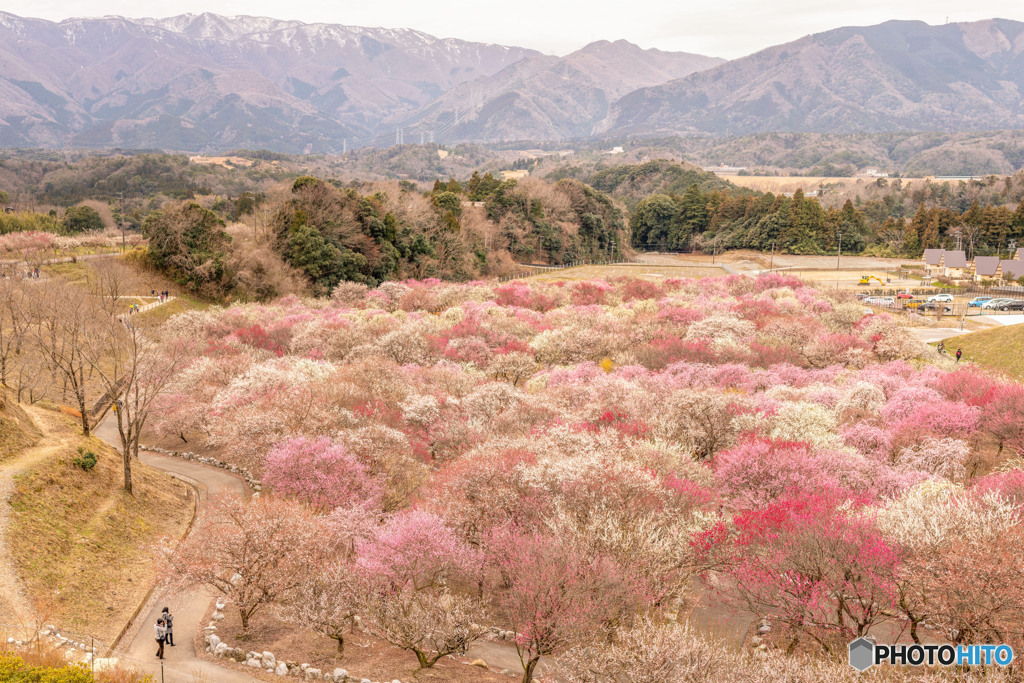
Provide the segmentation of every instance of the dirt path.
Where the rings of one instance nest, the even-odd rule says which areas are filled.
[[[155,655],[156,645],[152,629],[164,606],[169,607],[174,615],[175,647],[165,647],[163,679],[166,683],[200,680],[234,683],[246,683],[259,680],[241,672],[198,658],[192,637],[199,629],[213,596],[204,589],[185,594],[155,594],[148,602],[117,648],[116,656],[137,666],[157,680],[161,680],[161,666]],[[248,495],[248,489],[240,478],[223,470],[185,460],[142,451],[139,459],[145,464],[164,471],[175,477],[196,485],[200,491],[199,515],[203,515],[209,497],[227,494]],[[119,449],[120,441],[112,414],[108,414],[93,431],[94,435]]]
[[[44,436],[40,445],[28,449],[15,458],[0,465],[0,623],[19,624],[25,627],[22,636],[28,636],[33,625],[33,610],[27,599],[9,552],[7,538],[10,522],[10,511],[9,498],[14,489],[14,479],[17,475],[50,458],[68,444],[63,438],[55,443]]]

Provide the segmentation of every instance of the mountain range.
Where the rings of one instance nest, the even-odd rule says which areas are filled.
[[[1024,127],[1024,23],[998,19],[933,26],[917,21],[891,21],[876,26],[840,28],[767,49],[686,78],[634,91],[617,101],[600,130],[622,135],[669,133],[746,134],[760,132],[887,132],[904,130],[953,132],[971,130],[1015,129]]]
[[[875,26],[842,28],[806,37],[731,61],[687,53],[645,50],[625,41],[598,41],[562,58],[523,48],[438,38],[415,30],[350,27],[246,16],[184,15],[162,19],[90,18],[53,22],[0,13],[0,147],[152,148],[208,152],[257,147],[286,152],[338,152],[359,146],[432,141],[445,144],[463,141],[554,141],[594,136],[725,135],[764,132],[820,132],[957,131],[1024,128],[1024,23],[998,19],[933,26],[920,22],[894,21]]]

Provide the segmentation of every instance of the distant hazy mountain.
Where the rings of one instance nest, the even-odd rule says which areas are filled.
[[[949,131],[1024,128],[1024,23],[996,19],[979,22],[930,26],[922,22],[894,21],[875,26],[843,28],[802,38],[672,82],[635,91],[618,100],[600,130],[616,134],[695,133],[740,134],[765,131],[874,132],[902,130]]]
[[[526,139],[554,140],[590,136],[595,125],[606,117],[612,102],[635,89],[667,82],[724,63],[723,59],[692,54],[644,50],[624,40],[595,42],[563,58],[540,55],[527,58],[495,74],[458,85],[403,124],[412,136],[435,133],[450,138],[486,141]]]
[[[268,147],[285,151],[331,151],[371,140],[385,120],[405,117],[459,83],[496,73],[525,57],[539,55],[532,50],[438,38],[416,31],[359,28],[252,17],[225,17],[209,14],[135,20],[113,17],[68,20],[56,23],[0,13],[0,146],[160,147],[185,150]]]
[[[0,13],[0,146],[165,148],[175,150],[216,151],[238,148],[265,148],[288,152],[335,152],[363,145],[437,141],[555,140],[595,135],[742,134],[771,131],[856,132],[1024,129],[1024,24],[1005,20],[931,26],[918,22],[890,22],[876,26],[843,28],[807,37],[730,62],[691,54],[644,50],[625,41],[594,43],[561,59],[522,48],[437,38],[417,31],[362,28],[244,16],[186,15],[163,19],[73,19],[57,23]]]

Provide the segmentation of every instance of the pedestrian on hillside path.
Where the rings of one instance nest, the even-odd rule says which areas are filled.
[[[162,618],[165,624],[166,638],[166,644],[173,647],[174,646],[173,637],[173,616],[169,611],[169,607],[164,607],[162,611]]]
[[[164,647],[166,636],[166,630],[163,619],[158,619],[155,626],[155,638],[158,645],[158,649],[155,656],[160,659],[164,659]]]
[[[962,355],[962,351],[959,347],[956,352],[956,361],[958,364],[960,360]]]

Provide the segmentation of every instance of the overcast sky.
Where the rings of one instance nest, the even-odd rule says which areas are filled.
[[[733,58],[813,33],[842,26],[875,24],[891,19],[918,19],[934,24],[999,17],[1024,21],[1024,3],[1020,0],[853,0],[836,9],[819,0],[605,0],[306,0],[295,4],[266,0],[133,0],[4,0],[0,9],[20,15],[55,20],[71,17],[115,14],[130,17],[209,12],[227,15],[245,14],[361,26],[410,27],[438,36],[525,46],[556,54],[566,54],[594,40],[623,38],[647,48],[652,47]]]

